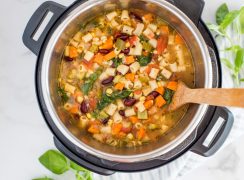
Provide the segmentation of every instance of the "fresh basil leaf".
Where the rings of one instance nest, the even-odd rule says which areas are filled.
[[[244,34],[244,7],[242,7],[240,11],[239,21],[240,23],[241,33]]]
[[[167,103],[168,104],[170,104],[172,100],[173,94],[174,96],[174,91],[170,90],[171,89],[166,88],[163,96]]]
[[[235,63],[235,72],[238,73],[239,73],[239,72],[242,67],[244,60],[244,48],[243,48],[239,50],[238,50],[236,54]]]
[[[127,97],[131,94],[131,91],[127,90],[122,90],[124,91],[119,92],[121,91],[115,91],[111,96],[112,98],[117,99],[123,99]]]
[[[210,30],[218,34],[219,35],[224,36],[225,35],[222,31],[219,26],[214,24],[208,23],[207,22],[207,26],[209,29]]]
[[[148,40],[144,35],[140,35],[139,37],[140,41],[144,41],[147,42]]]
[[[151,62],[152,58],[152,54],[147,55],[149,56],[137,56],[137,59],[139,63],[141,66],[145,66]]]
[[[88,94],[91,89],[92,89],[93,85],[92,83],[88,82],[89,83],[84,83],[81,87],[82,92],[86,95]]]
[[[44,177],[42,178],[36,178],[31,180],[54,180],[52,178]]]
[[[47,169],[56,174],[62,174],[67,171],[69,170],[69,166],[67,160],[64,155],[59,152],[56,150],[48,150],[41,156],[39,158],[40,163],[46,167]]]
[[[89,76],[89,77],[81,87],[81,91],[86,95],[91,91],[95,82],[98,78],[102,72],[102,69],[99,68],[98,70]]]
[[[58,91],[57,89],[58,93],[59,97],[60,96],[63,103],[66,103],[67,102],[69,98],[66,93],[64,89],[60,87],[58,87]]]
[[[234,70],[234,66],[232,64],[228,59],[224,58],[221,59],[221,60],[225,65],[227,67],[231,70]]]
[[[229,11],[228,7],[226,3],[223,4],[217,9],[216,14],[216,21],[218,25],[220,25],[224,19],[225,17],[229,12]]]
[[[235,19],[238,15],[239,15],[240,11],[236,10],[229,12],[225,17],[222,22],[219,26],[221,30],[225,30]]]
[[[122,59],[118,58],[114,58],[112,59],[114,67],[116,68],[120,65],[122,64]]]
[[[80,166],[74,162],[72,161],[70,161],[70,167],[75,170],[78,171],[85,171],[83,172],[87,171],[88,171],[88,170]]]

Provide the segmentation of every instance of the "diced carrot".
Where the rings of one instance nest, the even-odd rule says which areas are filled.
[[[158,64],[149,64],[148,66],[152,68],[160,69]]]
[[[134,82],[135,78],[135,74],[131,73],[129,73],[125,75],[125,77],[126,79],[132,81],[130,82]]]
[[[148,22],[152,22],[154,19],[153,15],[150,13],[148,13],[143,16],[146,21]]]
[[[133,63],[134,62],[135,62],[134,56],[127,56],[125,59],[125,64],[127,64],[128,65]]]
[[[115,56],[116,58],[116,55],[114,51],[109,52],[111,53],[106,54],[103,58],[104,61],[108,61],[114,58]]]
[[[166,87],[171,90],[176,91],[177,89],[177,85],[179,84],[175,81],[172,81],[168,82],[168,83]]]
[[[92,71],[93,67],[93,62],[94,64],[93,60],[87,61],[84,59],[83,58],[82,63],[87,69],[91,69]]]
[[[156,88],[156,90],[159,94],[163,95],[165,90],[163,86],[158,86],[160,87]]]
[[[79,112],[79,108],[78,104],[74,104],[69,110],[69,112],[73,114],[77,114]]]
[[[162,35],[158,38],[157,42],[157,46],[156,49],[158,54],[161,55],[167,47],[168,43],[168,36],[166,35]]]
[[[94,124],[93,124],[89,127],[88,132],[89,132],[93,134],[98,134],[100,132],[99,127],[98,125]]]
[[[77,48],[73,47],[74,46],[69,46],[69,57],[72,58],[76,58],[78,55]]]
[[[136,90],[135,89],[134,94],[139,95],[142,93],[142,90]]]
[[[146,109],[150,109],[153,105],[154,101],[152,100],[147,100],[149,101],[145,101],[144,104],[144,105]]]
[[[123,89],[125,85],[126,84],[120,82],[116,84],[114,88],[117,90],[123,90]]]
[[[144,128],[142,126],[137,132],[137,139],[140,140],[145,136],[146,132]]]
[[[77,90],[76,90],[73,96],[74,96],[75,100],[78,96],[82,96],[82,95],[81,91]]]
[[[146,70],[145,68],[145,73],[150,74],[150,72],[152,68],[149,66],[147,66]]]
[[[112,126],[112,135],[116,135],[121,131],[122,127],[122,123],[114,123]]]
[[[184,42],[184,41],[180,35],[178,34],[176,34],[175,37],[174,42],[177,44],[183,44]]]
[[[129,117],[129,120],[134,124],[138,122],[139,121],[137,117],[136,116],[133,116]]]
[[[101,47],[100,45],[100,49],[112,49],[113,47],[113,41],[112,37],[109,37],[106,41]]]
[[[169,33],[169,27],[166,25],[164,25],[160,27],[160,30],[161,34],[167,35],[168,37]]]
[[[99,53],[95,55],[93,61],[100,65],[102,65],[103,61],[103,55],[100,53]]]
[[[118,138],[122,138],[126,137],[126,133],[124,132],[119,132],[117,136]]]
[[[166,102],[162,96],[160,94],[155,100],[155,105],[160,108],[161,107],[166,104]]]

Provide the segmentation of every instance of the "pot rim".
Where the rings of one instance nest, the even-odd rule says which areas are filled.
[[[81,4],[70,11],[65,18],[52,33],[50,38],[46,45],[45,49],[42,49],[43,58],[41,72],[41,82],[42,82],[40,87],[42,90],[44,102],[51,117],[55,125],[68,140],[76,146],[93,155],[107,160],[121,162],[134,162],[143,161],[155,158],[159,156],[168,152],[173,149],[177,146],[185,139],[197,128],[206,112],[208,105],[200,105],[193,119],[186,129],[177,137],[173,141],[162,147],[149,152],[144,153],[136,155],[118,155],[106,153],[91,147],[82,142],[73,135],[71,133],[60,120],[52,103],[49,88],[48,72],[49,66],[49,61],[51,57],[53,46],[57,41],[63,31],[68,24],[79,15],[81,11],[84,11],[92,7],[97,5],[102,2],[98,0],[90,0]],[[205,75],[208,75],[208,78],[205,78],[204,87],[208,88],[212,88],[212,68],[208,50],[207,46],[201,34],[197,28],[193,23],[183,12],[173,5],[166,1],[154,0],[149,1],[157,5],[165,8],[177,16],[191,31],[199,45],[203,56],[205,71]]]

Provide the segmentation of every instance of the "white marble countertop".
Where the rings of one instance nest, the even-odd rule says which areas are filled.
[[[36,56],[32,53],[23,45],[21,37],[28,20],[34,11],[44,0],[11,0],[7,1],[3,1],[0,7],[0,98],[0,156],[1,162],[0,175],[0,179],[9,180],[25,180],[44,175],[51,174],[39,164],[38,157],[46,150],[50,148],[54,148],[53,137],[50,131],[46,125],[40,112],[35,94],[34,81],[34,76]],[[225,180],[229,179],[240,180],[242,177],[241,169],[244,169],[244,159],[242,139],[239,140],[230,145],[197,169],[184,177],[180,178],[181,180],[206,179],[210,180],[219,179]],[[244,0],[220,0],[216,1],[212,0],[206,0],[206,6],[203,13],[203,19],[209,22],[213,22],[216,8],[223,2],[227,2],[231,9],[237,9],[244,4]],[[60,4],[69,5],[72,1],[70,0],[57,0]],[[65,179],[71,179],[68,173]]]

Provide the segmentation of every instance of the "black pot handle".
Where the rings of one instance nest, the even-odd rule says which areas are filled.
[[[81,166],[89,170],[99,174],[102,175],[108,176],[114,174],[115,172],[101,167],[97,166],[86,161],[79,157],[73,153],[68,149],[55,137],[54,138],[54,143],[58,150],[67,156],[68,158],[76,163]]]
[[[201,18],[202,13],[205,3],[203,0],[174,0],[174,4],[190,18],[197,27],[199,23],[199,22]]]
[[[213,118],[207,128],[199,139],[194,145],[191,149],[191,151],[202,156],[203,156],[207,157],[212,155],[216,152],[218,151],[225,141],[231,131],[234,120],[232,113],[227,109],[222,107],[217,107],[214,115]]]
[[[38,55],[40,51],[42,45],[44,41],[46,36],[53,25],[60,16],[64,11],[65,10],[65,6],[59,4],[51,1],[47,1],[40,5],[39,7],[34,13],[30,19],[24,31],[22,38],[23,42],[27,48],[28,48],[36,55]],[[44,20],[49,11],[50,12],[54,13],[53,14],[50,20],[37,40],[34,40],[33,38],[35,34]]]

